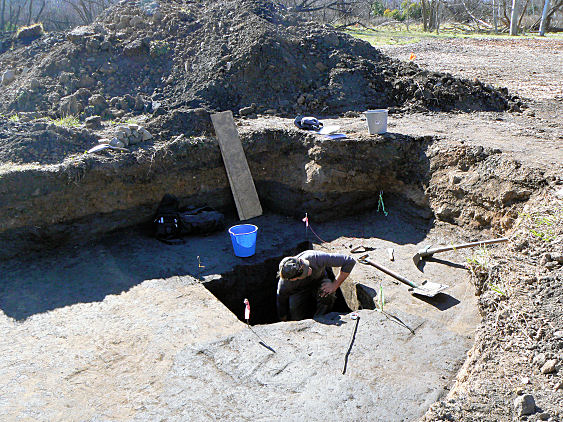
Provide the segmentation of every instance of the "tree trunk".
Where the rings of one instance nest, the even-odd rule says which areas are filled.
[[[431,31],[435,29],[436,17],[436,0],[431,0],[430,3],[429,12],[429,16],[428,31]]]
[[[29,26],[31,24],[32,16],[33,0],[30,0],[29,5],[28,13],[27,26]]]
[[[544,8],[543,9],[541,21],[540,26],[539,33],[540,37],[545,35],[547,19],[547,15],[548,13],[550,0],[545,0]]]
[[[518,19],[519,15],[517,10],[519,5],[517,0],[513,0],[512,3],[512,7],[510,21],[510,30],[509,34],[512,36],[518,35]]]
[[[436,27],[436,34],[439,34],[440,19],[439,10],[440,3],[439,0],[437,0],[436,3],[436,17],[435,21]]]
[[[5,14],[6,0],[2,0],[2,3],[0,19],[0,32],[3,31],[5,31],[5,20],[4,16]]]
[[[429,12],[428,1],[426,0],[422,0],[422,7],[423,27],[423,32],[427,32],[429,28],[429,22],[428,16],[429,18]]]
[[[494,32],[497,33],[498,33],[497,11],[497,7],[496,0],[492,0],[493,18],[494,28]]]

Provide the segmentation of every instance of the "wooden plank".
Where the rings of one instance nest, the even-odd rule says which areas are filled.
[[[226,111],[210,115],[218,139],[223,159],[228,177],[240,220],[246,220],[258,216],[262,214],[262,209],[249,167],[231,111]]]

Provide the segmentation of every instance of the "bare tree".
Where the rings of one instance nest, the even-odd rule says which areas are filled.
[[[103,0],[62,0],[63,3],[65,3],[71,7],[79,17],[84,24],[92,23],[95,18],[99,12],[109,5],[107,1]]]
[[[512,0],[512,7],[510,19],[510,36],[514,36],[518,34],[518,9],[519,5],[518,0]]]
[[[549,4],[550,2],[549,0],[545,0],[545,2],[542,14],[540,28],[539,33],[540,37],[545,35],[546,23],[546,19],[549,8]]]

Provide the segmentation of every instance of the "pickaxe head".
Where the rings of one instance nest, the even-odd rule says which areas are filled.
[[[416,267],[417,265],[417,268],[419,264],[421,259],[424,259],[422,258],[432,255],[428,252],[431,247],[432,246],[426,246],[426,247],[418,251],[413,257],[413,261]]]

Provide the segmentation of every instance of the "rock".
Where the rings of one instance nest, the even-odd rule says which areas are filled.
[[[145,54],[149,52],[142,40],[138,39],[136,39],[128,44],[124,47],[123,52],[126,56],[133,57],[140,56]]]
[[[89,98],[89,102],[88,103],[93,106],[98,110],[104,110],[108,108],[109,106],[107,102],[103,96],[99,94],[94,94]]]
[[[545,363],[547,359],[545,353],[540,353],[536,355],[533,360],[532,363],[538,367],[542,367]]]
[[[131,129],[127,126],[122,125],[124,126],[118,126],[116,129],[118,135],[122,135],[122,137],[127,137],[131,135]],[[120,138],[120,136],[117,137]]]
[[[143,19],[141,17],[137,16],[134,16],[130,19],[129,24],[130,26],[134,27],[138,26],[143,23]]]
[[[540,260],[540,265],[547,265],[545,264],[552,261],[552,259],[551,254],[547,253],[545,253]]]
[[[121,141],[114,137],[109,143],[110,146],[121,147],[121,148],[125,147],[125,146],[124,142]]]
[[[139,132],[142,136],[142,141],[146,141],[152,139],[153,137],[151,133],[150,135],[150,132],[144,128],[141,128],[139,131]]]
[[[550,414],[546,412],[544,412],[538,415],[539,419],[545,421],[549,420],[550,416]]]
[[[516,415],[521,416],[530,415],[534,413],[535,409],[535,401],[533,396],[529,394],[524,394],[526,395],[518,396],[514,401],[514,408]]]
[[[14,70],[8,69],[2,75],[1,81],[2,85],[7,85],[14,81],[16,77],[15,72]]]
[[[95,79],[88,75],[83,75],[79,80],[77,84],[77,87],[82,88],[88,88],[93,86],[94,84],[95,86],[96,81]]]
[[[91,91],[85,88],[79,88],[74,94],[78,101],[83,102],[87,104],[88,100],[92,95]]]
[[[101,117],[99,116],[93,116],[86,118],[85,123],[86,127],[90,129],[100,129],[102,126],[101,121]]]
[[[557,339],[563,339],[563,330],[559,330],[555,332],[554,333],[554,338]]]
[[[101,144],[110,144],[111,140],[106,138],[102,138],[98,140],[98,143]]]
[[[93,29],[92,29],[88,26],[79,26],[70,31],[67,36],[70,41],[75,44],[79,44],[83,42],[88,37],[95,35],[95,33]]]
[[[554,261],[555,261],[560,264],[563,264],[563,254],[561,253],[552,252],[550,255],[551,255],[551,260]]]
[[[78,115],[83,108],[74,95],[71,95],[61,98],[59,108],[59,113],[61,116]]]
[[[453,206],[448,204],[441,204],[436,210],[436,217],[440,220],[449,222],[453,221],[455,217],[459,216],[460,212],[460,211]]]
[[[548,374],[556,372],[556,367],[558,363],[559,362],[555,359],[551,359],[551,360],[546,361],[544,365],[542,366],[540,370],[542,374]]]
[[[141,96],[139,95],[138,94],[135,98],[134,109],[135,111],[139,111],[144,110],[145,105],[143,100]]]

